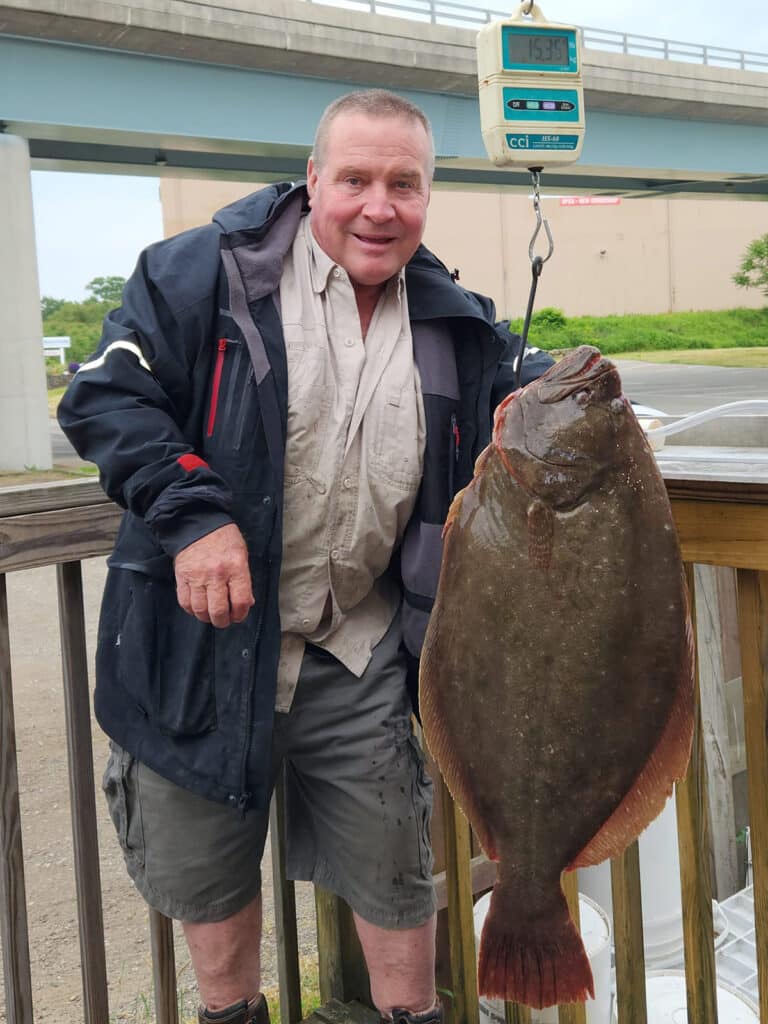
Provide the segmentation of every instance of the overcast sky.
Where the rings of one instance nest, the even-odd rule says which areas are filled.
[[[141,248],[162,236],[162,228],[157,179],[127,176],[33,172],[33,191],[41,294],[70,299],[84,299],[86,282],[98,276],[129,276]],[[540,5],[548,20],[694,43],[707,44],[768,54],[768,3],[764,0],[739,0],[733,3],[716,0],[675,0],[645,4],[632,0],[541,0]],[[501,0],[473,3],[494,10],[508,9]]]

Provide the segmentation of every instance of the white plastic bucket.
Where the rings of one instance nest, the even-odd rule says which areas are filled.
[[[646,974],[646,996],[648,1021],[654,1024],[688,1024],[685,976],[683,971],[651,971]],[[746,996],[731,986],[721,982],[717,987],[718,1024],[760,1024],[759,1011],[756,1005]],[[614,1006],[613,1017],[614,1024],[619,1024],[619,1017]]]
[[[595,998],[586,1002],[586,1024],[609,1024],[611,1001],[611,938],[610,925],[606,914],[594,901],[580,893],[579,904],[581,934],[593,974]],[[505,1024],[504,1004],[502,1000],[491,999],[481,996],[479,1000],[480,1024]],[[474,926],[476,945],[478,951],[482,928],[490,903],[490,892],[477,901],[474,910]],[[558,1024],[558,1010],[553,1007],[542,1010],[531,1010],[531,1024]]]

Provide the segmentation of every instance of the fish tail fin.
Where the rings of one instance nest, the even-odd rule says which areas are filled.
[[[546,918],[541,918],[535,927],[528,925],[514,899],[506,895],[497,883],[491,898],[481,937],[478,972],[478,989],[480,994],[490,998],[504,999],[537,1008],[584,1000],[594,995],[592,972],[582,940],[569,915],[566,902],[561,890],[557,904]]]

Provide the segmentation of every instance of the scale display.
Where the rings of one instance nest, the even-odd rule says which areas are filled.
[[[481,127],[485,147],[492,162],[500,166],[542,167],[567,164],[577,160],[581,152],[585,126],[583,91],[578,28],[571,26],[548,23],[535,3],[523,3],[511,18],[488,24],[478,34],[477,46]]]
[[[573,67],[575,51],[575,31],[568,33],[551,32],[547,33],[507,26],[502,32],[502,40],[504,63],[505,69],[526,68],[571,71],[576,69]]]

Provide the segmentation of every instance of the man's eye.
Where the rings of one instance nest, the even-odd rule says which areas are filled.
[[[359,177],[351,176],[347,176],[344,180],[346,184],[355,187],[359,186],[361,184],[361,180]]]
[[[412,181],[402,181],[397,183],[397,190],[410,190],[414,189],[415,185]]]

